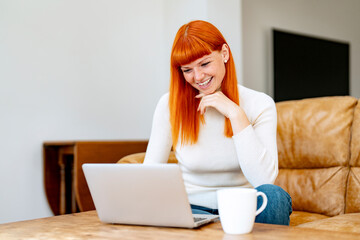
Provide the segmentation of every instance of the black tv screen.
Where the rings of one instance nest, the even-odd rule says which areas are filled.
[[[306,36],[277,30],[273,30],[274,84],[274,97],[275,101],[294,100],[306,98],[326,96],[336,96],[349,95],[349,44],[347,43]]]

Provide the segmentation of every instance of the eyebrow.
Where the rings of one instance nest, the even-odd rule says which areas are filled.
[[[202,63],[212,57],[210,56],[208,56],[206,57],[199,62],[200,63],[197,63],[201,65]],[[185,67],[187,66],[182,67],[182,66],[179,68],[184,69],[188,69],[191,67]]]
[[[212,57],[210,56],[207,57],[203,59],[203,60],[199,62],[199,64],[203,64],[202,63]]]

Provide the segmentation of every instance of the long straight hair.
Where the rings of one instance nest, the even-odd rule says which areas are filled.
[[[214,51],[221,51],[223,44],[227,44],[220,31],[213,25],[207,21],[196,20],[182,26],[176,34],[171,53],[171,67],[170,71],[171,75],[169,100],[170,120],[172,131],[173,148],[175,149],[179,140],[181,141],[181,144],[193,144],[197,142],[199,134],[200,123],[205,124],[204,118],[197,110],[200,100],[194,97],[198,94],[198,90],[191,86],[185,79],[181,70],[181,66],[188,64]],[[226,72],[221,85],[221,92],[239,106],[239,96],[234,61],[229,47],[229,57],[228,61],[225,65]],[[225,118],[224,135],[227,137],[232,137],[233,133],[230,120]]]

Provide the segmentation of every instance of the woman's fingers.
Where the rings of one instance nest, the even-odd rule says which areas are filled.
[[[199,94],[194,97],[197,98],[201,98],[207,95],[204,94],[202,93]]]
[[[206,95],[202,94],[197,95],[196,97],[201,97],[201,100],[199,104],[198,111],[200,111],[200,114],[204,114],[204,111],[205,113],[207,107],[213,107],[223,114],[226,115],[227,106],[225,106],[229,104],[229,99],[221,92],[217,92],[215,93],[210,95]]]
[[[200,114],[204,114],[206,110],[207,109],[205,108],[210,106],[209,103],[208,99],[203,97],[200,102],[199,104],[198,111],[200,111]]]

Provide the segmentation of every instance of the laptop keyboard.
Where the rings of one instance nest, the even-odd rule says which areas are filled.
[[[195,217],[194,218],[194,222],[198,222],[206,219],[207,218]]]

